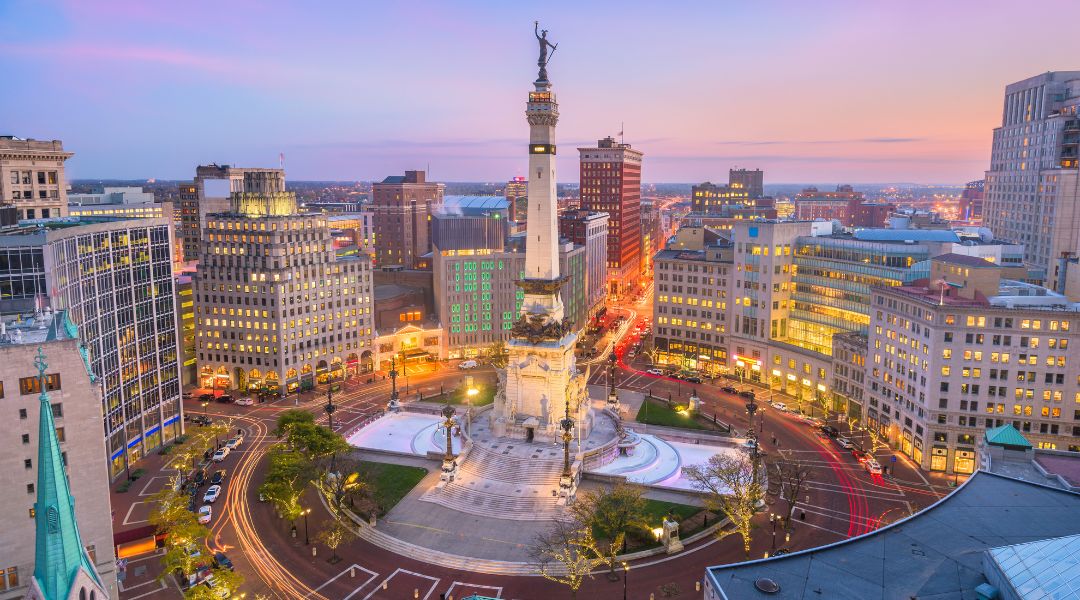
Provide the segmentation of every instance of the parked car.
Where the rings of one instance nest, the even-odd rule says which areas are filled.
[[[866,471],[872,474],[882,474],[882,468],[876,459],[871,458],[866,460],[863,464]]]
[[[198,523],[203,524],[209,524],[212,518],[212,507],[209,505],[204,505],[199,509],[198,516]]]
[[[215,462],[223,462],[229,454],[231,450],[227,447],[222,447],[213,454],[212,459]]]
[[[851,449],[853,446],[852,442],[847,438],[842,436],[838,436],[836,440],[837,445],[844,449]]]
[[[839,431],[834,426],[825,425],[821,427],[822,433],[832,438],[837,438],[839,435]]]
[[[213,503],[217,500],[221,493],[222,489],[220,485],[211,485],[207,490],[203,497],[204,503]]]
[[[256,403],[252,398],[248,397],[236,399],[235,404],[238,406],[252,406]]]
[[[738,390],[734,387],[729,385],[727,386],[720,387],[722,391],[729,394],[736,395],[738,394]]]
[[[648,369],[646,372],[651,375],[654,375],[659,376],[663,375],[663,371],[659,369],[655,368],[651,368],[653,369]]]
[[[233,401],[233,397],[228,394],[223,394],[217,397],[216,401],[220,403],[229,403]]]
[[[199,402],[209,402],[214,399],[214,395],[212,394],[199,394]]]
[[[475,360],[467,360],[459,363],[458,368],[464,370],[476,368],[478,366],[478,362]]]
[[[773,402],[772,404],[773,408],[777,410],[782,412],[786,412],[787,410],[786,404],[782,402]]]
[[[213,560],[214,565],[218,568],[226,569],[230,571],[234,571],[234,566],[231,560],[222,552],[215,552]]]
[[[738,392],[739,396],[749,399],[757,398],[755,394],[752,390],[745,390]]]
[[[215,472],[210,481],[211,485],[218,486],[224,483],[227,472],[223,469]]]
[[[186,400],[191,399],[193,395],[192,394],[191,392],[183,392],[182,394],[182,398]]]
[[[849,450],[854,458],[861,463],[866,461],[869,457],[867,453],[857,448],[853,447]]]
[[[696,376],[688,376],[683,378],[686,382],[694,384],[700,384],[702,383],[702,379],[700,377]]]
[[[226,440],[225,447],[231,450],[234,450],[242,444],[243,440],[243,436],[237,436]]]
[[[207,474],[205,469],[199,469],[194,476],[194,481],[197,486],[201,486],[205,483]]]

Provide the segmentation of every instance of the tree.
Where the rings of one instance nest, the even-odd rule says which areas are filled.
[[[500,340],[493,343],[485,349],[485,353],[491,365],[497,368],[505,368],[508,362],[508,351],[504,341]]]
[[[317,541],[322,543],[332,551],[330,562],[335,563],[340,560],[336,551],[342,544],[356,536],[354,531],[339,520],[335,519],[324,521],[322,528],[316,536]]]
[[[202,542],[209,534],[208,528],[198,522],[197,518],[188,508],[188,500],[186,496],[175,489],[174,485],[169,485],[149,498],[153,507],[148,520],[155,528],[156,533],[164,535],[165,552],[160,559],[163,569],[157,580],[161,580],[173,573],[178,572],[185,576],[192,573],[198,561],[198,556],[193,555],[195,550],[202,550]]]
[[[347,503],[355,509],[357,502],[368,503],[371,497],[372,486],[363,476],[350,465],[339,462],[339,473],[326,478],[327,487],[335,507],[340,508]]]
[[[568,586],[572,598],[576,599],[578,591],[586,578],[592,578],[591,571],[596,567],[606,562],[593,537],[591,529],[571,520],[556,520],[550,530],[539,535],[530,550],[530,557],[539,574],[547,579]]]
[[[812,471],[809,465],[797,459],[790,459],[780,456],[766,462],[766,470],[769,476],[768,483],[773,496],[785,500],[788,505],[787,518],[786,522],[789,526],[794,513],[796,504],[806,485],[812,478]]]
[[[184,594],[185,600],[222,600],[222,598],[237,598],[241,596],[235,593],[243,583],[243,576],[237,572],[222,568],[214,568],[212,572],[212,581],[188,588]]]
[[[306,410],[298,409],[289,409],[279,414],[273,434],[278,437],[287,437],[291,428],[296,425],[307,423],[314,424],[314,415]]]
[[[287,430],[287,445],[294,450],[302,454],[312,463],[316,463],[320,460],[335,454],[348,452],[352,448],[340,434],[332,431],[327,427],[308,422],[290,424]]]
[[[646,504],[641,487],[621,483],[610,489],[583,492],[570,507],[571,512],[578,523],[589,526],[609,544],[609,566],[614,569],[614,557],[620,549],[624,553],[626,538],[631,532],[647,530],[649,526],[646,520]]]
[[[310,461],[301,453],[283,446],[275,446],[269,453],[269,460],[267,473],[259,491],[275,505],[281,514],[291,521],[295,521],[300,515],[302,509],[299,500],[307,486],[313,479],[315,475]]]
[[[732,532],[741,535],[745,554],[749,557],[752,531],[754,527],[753,518],[763,494],[755,463],[742,452],[733,454],[721,454],[713,455],[706,464],[686,466],[682,471],[693,487],[705,493],[705,505],[708,510],[721,514],[729,519],[734,528]],[[719,538],[729,534],[720,528],[716,531]]]

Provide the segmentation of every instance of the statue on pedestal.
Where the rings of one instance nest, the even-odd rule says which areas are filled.
[[[534,21],[534,34],[539,44],[540,53],[538,61],[539,72],[538,77],[538,81],[547,81],[547,75],[546,68],[551,56],[557,47],[557,44],[551,44],[547,39],[548,30],[539,30],[538,21]]]

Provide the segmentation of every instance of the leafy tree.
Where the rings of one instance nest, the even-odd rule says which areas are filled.
[[[350,451],[351,447],[340,434],[332,431],[327,427],[311,423],[295,423],[288,428],[287,445],[296,451],[302,454],[310,461],[314,462],[337,453],[344,453]]]
[[[204,583],[187,589],[184,594],[185,600],[222,600],[222,598],[237,598],[241,596],[235,593],[243,583],[243,576],[239,573],[222,568],[216,568],[212,570],[213,583],[212,587]]]
[[[641,487],[620,483],[612,488],[595,491],[587,491],[579,495],[577,499],[570,507],[571,513],[578,522],[591,528],[609,544],[610,566],[614,567],[614,557],[620,549],[625,552],[626,537],[633,532],[647,530],[649,526],[646,520],[646,501]]]
[[[169,485],[152,496],[150,500],[153,507],[148,521],[155,527],[156,533],[164,534],[165,552],[160,560],[164,570],[158,577],[159,581],[178,571],[185,576],[192,573],[200,558],[192,555],[194,550],[205,550],[203,541],[209,534],[208,528],[198,522],[196,516],[189,510],[187,497]]]
[[[583,584],[586,578],[592,578],[591,571],[606,561],[593,536],[591,529],[571,520],[558,520],[550,530],[539,535],[530,550],[530,556],[538,573],[547,579],[567,586],[573,599],[577,599],[577,592]]]
[[[371,499],[372,486],[359,471],[353,470],[353,466],[339,463],[339,473],[327,479],[327,486],[335,507],[340,508],[347,503],[351,507],[355,509],[357,502],[361,502],[367,505]]]
[[[508,351],[504,341],[498,340],[487,347],[485,351],[485,355],[492,366],[498,368],[504,368],[508,362]]]
[[[754,462],[742,452],[734,454],[719,454],[712,456],[706,464],[686,467],[683,472],[693,487],[705,493],[705,505],[708,510],[721,514],[728,518],[733,526],[732,532],[741,535],[745,554],[749,557],[752,531],[754,527],[753,518],[756,514],[758,502],[763,498],[763,492]],[[721,527],[717,532],[718,537],[723,537],[729,534]]]
[[[316,536],[317,541],[322,543],[332,551],[330,562],[335,563],[340,560],[336,551],[342,544],[349,540],[353,539],[356,535],[354,531],[339,520],[335,519],[324,521],[322,528]]]
[[[282,446],[275,446],[269,453],[269,461],[267,473],[259,491],[274,504],[282,515],[294,522],[301,514],[300,499],[304,491],[315,475],[310,461],[301,453]]]
[[[300,409],[289,409],[282,412],[278,417],[276,427],[273,431],[273,434],[278,437],[287,437],[291,428],[296,425],[305,423],[314,424],[314,416],[311,412]]]

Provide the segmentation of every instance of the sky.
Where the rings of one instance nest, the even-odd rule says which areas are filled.
[[[559,181],[577,181],[577,147],[623,131],[626,142],[645,152],[644,182],[724,182],[731,167],[763,168],[767,183],[826,182],[960,183],[981,177],[988,164],[992,129],[1000,124],[1004,85],[1048,70],[1080,70],[1080,2],[966,0],[886,2],[847,1],[663,2],[549,1],[544,3],[457,1],[428,2],[70,1],[0,0],[0,135],[61,140],[69,151],[68,178],[191,179],[198,163],[275,167],[282,152],[290,180],[373,180],[412,169],[428,169],[431,179],[447,181],[501,181],[523,173],[527,165],[525,102],[535,76],[538,47],[532,24],[537,19],[559,46],[548,67],[561,112],[557,133]]]

